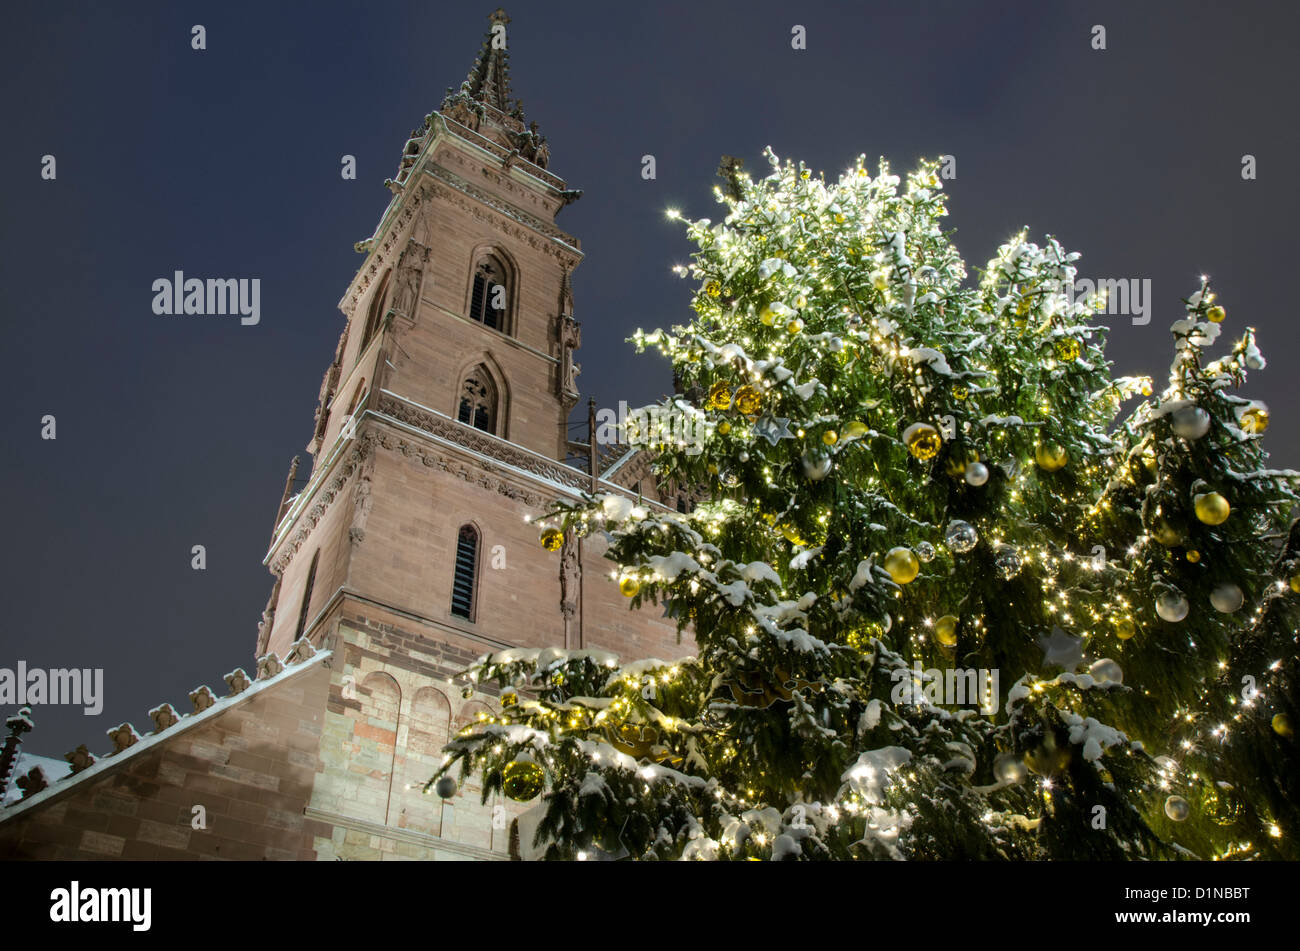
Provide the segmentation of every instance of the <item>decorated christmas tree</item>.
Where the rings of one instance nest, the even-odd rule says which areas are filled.
[[[692,640],[681,659],[626,662],[598,651],[510,650],[482,657],[467,678],[501,689],[501,712],[469,726],[450,745],[438,781],[481,771],[484,791],[538,804],[535,842],[548,858],[619,857],[673,859],[862,858],[1009,859],[1294,858],[1300,770],[1294,739],[1300,587],[1300,530],[1289,532],[1300,474],[1265,468],[1266,407],[1233,392],[1264,362],[1250,328],[1220,356],[1211,355],[1227,316],[1204,278],[1173,327],[1175,354],[1167,383],[1110,375],[1095,298],[1075,300],[1075,254],[1017,235],[972,279],[942,225],[946,205],[936,165],[924,164],[903,182],[882,163],[874,175],[860,162],[833,183],[769,154],[772,174],[757,182],[734,170],[717,194],[726,218],[686,222],[697,251],[683,274],[697,282],[692,323],[634,338],[671,358],[680,389],[628,434],[655,454],[660,478],[698,487],[698,503],[686,515],[609,493],[546,513],[541,541],[555,549],[565,534],[606,533],[615,582],[634,609],[664,610]]]

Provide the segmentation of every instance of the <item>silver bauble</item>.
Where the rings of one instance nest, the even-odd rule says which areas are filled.
[[[1172,820],[1178,822],[1186,821],[1190,813],[1190,805],[1183,797],[1176,795],[1171,795],[1165,800],[1164,809],[1167,816]]]
[[[457,782],[452,776],[442,776],[436,783],[434,788],[438,796],[444,799],[449,799],[455,796],[457,791]]]
[[[1240,587],[1234,583],[1226,582],[1220,584],[1213,589],[1210,595],[1210,601],[1212,606],[1221,613],[1230,614],[1241,608],[1244,602],[1244,595]]]
[[[724,470],[719,477],[721,482],[724,486],[731,487],[735,487],[740,483],[740,479],[736,474],[729,470]]]
[[[1000,783],[1008,785],[1022,781],[1027,776],[1027,769],[1018,756],[1008,752],[997,754],[993,763],[993,775]]]
[[[1003,579],[1011,579],[1021,571],[1023,562],[1018,550],[1011,546],[1002,546],[995,555],[995,566]]]
[[[986,465],[980,462],[975,462],[968,465],[965,470],[964,477],[966,482],[970,485],[976,487],[983,486],[987,481],[989,477],[989,471]]]
[[[954,520],[949,525],[945,534],[945,543],[954,553],[963,554],[973,550],[978,542],[978,534],[973,525],[961,520]]]
[[[1168,622],[1175,623],[1180,622],[1185,619],[1189,611],[1188,599],[1177,589],[1167,589],[1157,596],[1155,605],[1156,611],[1160,618]]]
[[[1198,406],[1190,405],[1174,411],[1171,415],[1171,428],[1176,435],[1189,440],[1195,440],[1204,436],[1209,430],[1211,418],[1208,412]]]
[[[1118,684],[1123,684],[1123,673],[1119,664],[1111,658],[1103,658],[1094,662],[1089,668],[1089,673],[1098,683],[1112,682]]]
[[[927,541],[921,541],[914,548],[914,552],[922,563],[928,563],[932,561],[935,556],[936,551],[933,545]]]
[[[819,481],[827,476],[831,469],[831,459],[827,456],[815,456],[803,455],[802,460],[802,466],[805,477],[812,481]]]

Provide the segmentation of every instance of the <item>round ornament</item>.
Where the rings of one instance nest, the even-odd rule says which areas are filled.
[[[1165,814],[1172,820],[1178,822],[1186,821],[1190,813],[1190,805],[1183,797],[1176,795],[1171,795],[1165,800],[1164,807]]]
[[[1071,362],[1077,360],[1080,354],[1080,345],[1077,339],[1066,337],[1057,340],[1054,347],[1057,358],[1064,362]]]
[[[964,476],[966,482],[973,487],[979,487],[984,485],[987,481],[989,477],[989,471],[986,465],[980,462],[974,462],[967,466]]]
[[[892,549],[887,552],[883,560],[883,566],[896,584],[904,585],[913,581],[919,573],[920,568],[919,561],[914,553],[909,548],[899,546]]]
[[[1268,427],[1270,420],[1269,413],[1266,407],[1261,404],[1254,404],[1243,410],[1239,418],[1239,425],[1242,430],[1250,434],[1262,434]]]
[[[1101,658],[1089,666],[1089,673],[1098,683],[1112,682],[1118,684],[1123,684],[1123,674],[1121,666],[1111,658]]]
[[[634,597],[640,591],[640,583],[636,578],[629,576],[625,576],[620,580],[618,585],[621,593],[628,598]]]
[[[725,486],[729,488],[733,488],[740,484],[740,479],[735,473],[730,470],[725,470],[719,476],[720,482]]]
[[[954,647],[957,643],[957,637],[958,617],[951,615],[946,615],[935,621],[935,635],[939,643],[947,647]]]
[[[951,389],[951,394],[953,398],[959,401],[963,401],[967,399],[969,395],[969,387],[964,384],[956,384]]]
[[[540,541],[542,545],[547,551],[552,552],[558,551],[562,546],[563,542],[563,534],[558,528],[550,527],[543,530],[540,535]]]
[[[1116,636],[1121,640],[1127,640],[1133,638],[1136,633],[1136,627],[1135,623],[1131,617],[1123,616],[1114,619],[1113,624]]]
[[[1300,594],[1300,571],[1290,577],[1288,584],[1292,592]]]
[[[715,280],[710,280],[705,287],[705,291],[708,296],[715,298],[719,296],[721,292],[721,286],[719,282]]]
[[[761,310],[759,316],[760,321],[765,325],[770,326],[774,325],[777,314],[769,305],[765,305]]]
[[[762,405],[762,395],[754,386],[746,385],[739,388],[735,394],[733,404],[736,410],[746,416],[752,416],[757,414]]]
[[[1052,776],[1069,767],[1072,756],[1069,744],[1058,746],[1055,736],[1048,732],[1040,741],[1025,751],[1023,759],[1029,770],[1041,776]]]
[[[1023,762],[1012,753],[1006,752],[997,755],[993,762],[993,774],[1000,783],[1007,785],[1018,783],[1027,776],[1027,771]]]
[[[1224,496],[1216,492],[1197,494],[1194,499],[1194,510],[1197,518],[1206,525],[1216,526],[1226,521],[1230,513],[1230,505]]]
[[[932,425],[925,423],[914,423],[903,432],[903,440],[909,451],[915,458],[921,461],[927,461],[934,458],[938,453],[942,444],[942,439],[937,429]]]
[[[927,541],[922,541],[916,545],[914,549],[915,553],[922,563],[929,563],[935,556],[936,552],[934,546]]]
[[[1224,321],[1226,317],[1226,313],[1223,307],[1216,305],[1209,308],[1206,314],[1207,319],[1213,323],[1220,323]]]
[[[845,425],[841,439],[846,442],[859,439],[864,436],[870,431],[868,426],[863,421],[852,421]]]
[[[1189,604],[1187,599],[1178,589],[1167,589],[1157,596],[1155,605],[1158,616],[1165,621],[1172,623],[1178,623],[1185,619],[1189,611]]]
[[[434,788],[437,795],[443,799],[449,799],[455,796],[457,791],[457,782],[453,777],[447,776],[442,776],[436,783]]]
[[[1275,733],[1286,738],[1291,738],[1294,734],[1292,723],[1288,714],[1284,712],[1275,715],[1272,719],[1271,726]]]
[[[461,689],[461,695],[463,699],[469,699],[473,697],[476,689],[471,685],[467,685]]]
[[[1241,608],[1244,602],[1244,595],[1240,587],[1234,583],[1224,582],[1213,589],[1210,594],[1210,601],[1212,606],[1221,613],[1230,614]]]
[[[1022,558],[1017,549],[1009,545],[1000,547],[995,556],[995,565],[999,574],[1005,581],[1014,577],[1021,571],[1023,564]]]
[[[717,425],[716,430],[719,435],[725,436],[729,434],[731,430],[731,424],[726,420],[722,420]]]
[[[1190,549],[1185,554],[1186,560],[1191,563],[1199,563],[1201,556],[1199,551],[1195,549]]]
[[[978,542],[978,533],[974,526],[962,520],[954,520],[949,525],[945,534],[945,542],[952,551],[958,554],[964,554],[974,549]]]
[[[1197,440],[1204,436],[1210,428],[1211,418],[1208,412],[1200,407],[1192,405],[1180,408],[1171,414],[1171,429],[1177,436],[1190,440]]]
[[[750,458],[749,452],[742,450],[738,456],[739,461],[743,463],[748,462]]]
[[[515,801],[526,802],[538,796],[543,788],[545,775],[543,768],[531,759],[517,759],[506,766],[502,775],[502,790],[507,797]]]
[[[1054,472],[1064,467],[1068,461],[1068,454],[1066,449],[1057,443],[1040,443],[1035,448],[1035,460],[1039,467],[1048,472]]]
[[[835,445],[838,440],[838,434],[833,430],[828,430],[822,434],[822,442],[829,447]]]
[[[731,406],[732,400],[730,385],[724,381],[717,381],[710,387],[707,397],[708,408],[715,410],[725,410]]]
[[[1159,543],[1166,547],[1175,547],[1183,543],[1185,536],[1183,530],[1163,515],[1157,517],[1150,531],[1151,536]]]
[[[805,325],[803,320],[800,318],[795,318],[787,323],[786,328],[788,333],[792,335],[801,332]]]
[[[811,481],[819,481],[825,478],[831,470],[831,459],[827,456],[812,456],[805,454],[801,459],[804,475]]]

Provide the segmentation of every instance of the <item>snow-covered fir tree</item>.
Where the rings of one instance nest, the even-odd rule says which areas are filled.
[[[499,684],[502,706],[454,739],[440,777],[482,771],[483,793],[541,800],[537,840],[553,859],[596,854],[660,859],[1297,857],[1296,632],[1300,616],[1300,533],[1288,535],[1300,476],[1265,468],[1266,407],[1233,392],[1264,362],[1250,329],[1222,356],[1210,357],[1226,315],[1204,279],[1173,328],[1176,355],[1166,384],[1110,374],[1095,299],[1074,300],[1076,254],[1020,235],[1002,246],[974,283],[941,223],[947,209],[936,165],[924,164],[906,179],[858,164],[833,183],[769,154],[772,174],[757,182],[738,174],[717,194],[726,218],[686,222],[697,252],[684,274],[697,282],[692,323],[634,338],[671,359],[680,388],[635,435],[654,448],[660,477],[700,488],[702,500],[686,515],[606,494],[552,510],[541,523],[543,543],[554,549],[564,534],[607,533],[616,583],[635,609],[664,610],[695,638],[694,656],[628,662],[597,651],[511,650],[485,656],[467,673],[472,682]]]

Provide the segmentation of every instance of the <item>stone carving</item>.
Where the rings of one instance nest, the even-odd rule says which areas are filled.
[[[277,655],[273,652],[265,655],[257,659],[257,680],[266,680],[276,676],[284,670],[284,666]]]
[[[179,722],[180,717],[169,703],[164,703],[148,712],[155,725],[155,733],[161,733]]]
[[[96,758],[89,752],[85,744],[81,744],[74,750],[69,752],[64,755],[65,760],[69,762],[71,766],[70,774],[75,774],[83,771],[88,768],[96,762]]]
[[[349,529],[349,539],[352,544],[356,545],[363,541],[365,536],[365,527],[373,504],[372,491],[372,477],[374,465],[373,455],[366,463],[361,466],[356,487],[354,491],[354,513],[352,523]]]
[[[395,274],[394,295],[391,308],[397,312],[414,319],[424,273],[424,266],[429,254],[429,249],[411,240],[400,258]]]
[[[580,575],[580,567],[577,552],[577,543],[572,532],[565,532],[560,561],[561,610],[566,620],[571,620],[576,615]]]
[[[234,670],[223,677],[230,690],[229,696],[235,696],[247,690],[252,683],[245,672],[241,667]]]
[[[291,644],[286,657],[286,662],[290,665],[301,663],[315,656],[317,652],[316,648],[312,645],[308,639],[304,637],[297,640]]]
[[[580,364],[573,360],[574,351],[581,346],[581,325],[569,314],[562,314],[559,319],[558,333],[561,352],[561,370],[559,382],[559,394],[566,403],[576,401],[579,395],[576,379],[581,370]]]
[[[298,529],[290,542],[286,544],[270,566],[273,572],[281,574],[323,516],[338,493],[351,477],[357,466],[373,449],[376,436],[372,433],[365,433],[357,440],[358,444],[341,465],[339,470],[316,495],[315,501],[298,519]]]
[[[117,727],[106,731],[114,745],[113,754],[119,753],[134,745],[141,739],[130,723],[123,723]]]
[[[189,698],[193,705],[195,713],[201,713],[215,704],[216,698],[211,689],[207,685],[202,685],[189,693]]]

